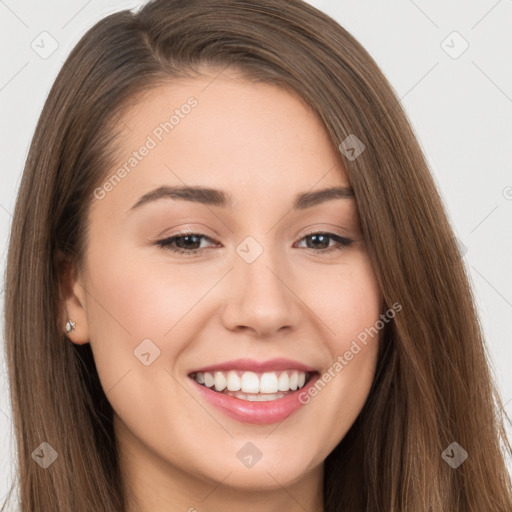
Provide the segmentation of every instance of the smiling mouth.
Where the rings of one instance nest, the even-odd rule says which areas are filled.
[[[199,384],[215,392],[248,401],[271,401],[283,398],[303,388],[308,382],[315,372],[307,372],[300,370],[291,369],[282,371],[264,372],[257,372],[237,370],[205,372],[195,372],[188,375]]]

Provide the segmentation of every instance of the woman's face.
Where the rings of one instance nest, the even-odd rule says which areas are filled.
[[[346,190],[349,184],[339,155],[317,117],[294,95],[279,87],[226,78],[226,74],[154,88],[119,120],[124,131],[118,160],[92,198],[84,270],[66,303],[68,316],[78,324],[70,336],[76,344],[90,341],[101,383],[115,412],[115,426],[127,472],[153,486],[173,478],[192,479],[252,490],[289,486],[322,470],[322,462],[346,434],[361,410],[369,392],[375,371],[378,343],[377,337],[347,358],[356,337],[379,319],[380,294],[361,232],[354,198]],[[339,194],[319,194],[321,190],[341,187]]]

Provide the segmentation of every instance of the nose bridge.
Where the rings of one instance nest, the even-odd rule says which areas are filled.
[[[269,244],[266,244],[265,248],[254,260],[250,261],[246,260],[242,257],[242,261],[236,262],[240,270],[240,276],[244,283],[244,296],[247,292],[251,295],[262,294],[269,299],[281,297],[285,300],[286,294],[283,282],[284,275],[279,279],[280,270],[283,266],[283,260],[282,256],[278,255],[276,250],[271,248]],[[254,248],[250,248],[251,257],[254,255]]]
[[[255,237],[247,236],[236,248],[237,255],[234,271],[232,276],[236,291],[231,295],[232,299],[225,309],[225,322],[232,328],[243,326],[253,329],[261,334],[268,334],[285,326],[292,327],[297,323],[300,315],[296,297],[290,289],[290,273],[286,270],[289,266],[285,260],[285,255],[272,246],[272,237],[266,237],[264,244],[259,242]]]

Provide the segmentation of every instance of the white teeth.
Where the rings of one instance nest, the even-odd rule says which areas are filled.
[[[269,394],[247,394],[240,391],[234,392],[230,392],[228,391],[223,393],[239,399],[250,401],[271,401],[282,398],[287,394],[284,392],[275,393]]]
[[[215,388],[217,391],[221,391],[225,389],[226,387],[226,378],[222,372],[215,372],[214,375],[214,382]]]
[[[245,393],[259,393],[259,384],[260,386],[258,375],[253,372],[247,371],[242,374],[241,383],[241,390]]]
[[[276,393],[278,390],[278,380],[277,376],[275,372],[265,373],[261,376],[259,384],[259,393]]]
[[[295,390],[297,389],[298,383],[298,372],[294,370],[290,377],[290,389]]]
[[[236,371],[232,370],[228,372],[227,379],[227,389],[230,391],[234,391],[232,392],[239,391],[241,388],[241,380]]]
[[[250,371],[229,370],[231,371],[199,372],[194,374],[194,377],[197,382],[209,388],[214,388],[217,392],[221,392],[247,400],[254,401],[262,401],[267,399],[271,400],[285,396],[285,392],[292,391],[302,388],[305,384],[307,376],[306,372],[295,370],[291,370],[275,372],[265,372],[260,374]]]
[[[282,372],[279,378],[278,385],[278,390],[281,391],[287,391],[290,389],[289,382],[289,377],[287,372]]]
[[[276,399],[281,398],[286,395],[282,393],[278,394],[270,394],[264,395],[260,394],[250,395],[246,395],[246,400],[251,401],[272,401]]]
[[[210,388],[211,387],[214,385],[214,379],[211,373],[205,373],[204,376],[204,381],[205,386]]]

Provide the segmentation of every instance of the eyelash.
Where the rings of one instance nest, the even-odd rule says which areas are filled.
[[[156,244],[166,250],[176,253],[191,256],[202,254],[206,250],[210,248],[203,248],[188,250],[174,247],[170,245],[178,239],[184,238],[191,236],[208,240],[213,241],[212,239],[199,233],[189,232],[184,232],[162,240],[159,240]],[[321,232],[313,232],[305,235],[299,240],[301,241],[312,236],[321,235],[331,238],[336,241],[339,245],[318,250],[307,248],[322,254],[342,250],[350,246],[355,241],[332,233],[319,231]]]

